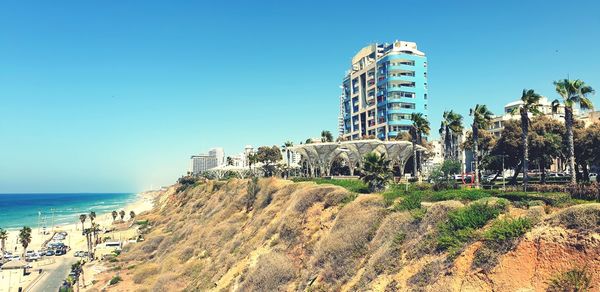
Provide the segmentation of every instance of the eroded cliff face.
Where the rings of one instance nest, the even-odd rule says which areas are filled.
[[[572,268],[586,268],[596,289],[600,289],[600,238],[598,231],[600,204],[573,207],[546,214],[542,207],[530,210],[511,208],[504,216],[533,216],[538,222],[531,231],[514,243],[509,249],[490,253],[498,260],[493,264],[476,268],[473,262],[484,243],[474,242],[452,258],[436,250],[435,239],[439,224],[445,221],[449,211],[464,207],[463,203],[456,201],[428,203],[424,214],[394,211],[385,205],[381,195],[354,195],[340,187],[263,178],[258,184],[258,191],[255,197],[248,195],[249,180],[212,181],[187,187],[174,186],[160,197],[153,211],[139,217],[148,220],[152,226],[144,241],[129,247],[118,257],[117,268],[103,274],[106,280],[118,272],[124,281],[107,289],[113,291],[300,291],[403,291],[410,290],[433,291],[545,291],[551,278]],[[103,289],[105,284],[101,279],[93,289]]]

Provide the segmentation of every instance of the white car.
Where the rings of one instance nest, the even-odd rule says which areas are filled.
[[[591,173],[590,172],[589,177],[590,182],[597,182],[597,173]]]

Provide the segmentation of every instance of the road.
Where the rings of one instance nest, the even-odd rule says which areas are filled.
[[[72,264],[76,263],[78,259],[73,257],[74,256],[64,256],[56,257],[57,262],[51,265],[44,267],[44,269],[47,273],[39,282],[34,285],[30,291],[35,292],[50,292],[57,291],[67,277],[70,271]]]

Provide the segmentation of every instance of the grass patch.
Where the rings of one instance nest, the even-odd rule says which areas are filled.
[[[484,226],[488,221],[497,217],[500,213],[506,209],[506,203],[501,200],[494,204],[486,203],[474,203],[466,207],[448,213],[448,220],[439,226],[439,235],[437,241],[437,248],[442,251],[448,251],[451,257],[457,255],[464,245],[473,239],[475,230]]]

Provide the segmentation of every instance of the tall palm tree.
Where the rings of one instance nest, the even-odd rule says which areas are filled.
[[[443,117],[439,131],[440,135],[443,136],[444,142],[444,159],[456,159],[455,155],[456,151],[454,141],[456,133],[462,133],[463,129],[462,120],[463,120],[463,116],[450,110],[444,112]]]
[[[558,81],[553,82],[556,91],[562,98],[562,102],[565,108],[565,120],[566,134],[568,149],[569,171],[571,175],[571,183],[575,184],[576,182],[574,145],[573,130],[574,117],[573,116],[573,106],[578,104],[581,109],[593,109],[593,104],[589,97],[595,93],[594,89],[583,81],[578,79],[576,80],[563,79]],[[553,109],[557,109],[560,102],[559,100],[553,100]]]
[[[360,178],[367,184],[371,192],[378,192],[384,189],[389,181],[393,179],[393,173],[390,167],[390,160],[385,159],[385,155],[380,155],[374,152],[366,154],[363,158],[363,166],[361,170]]]
[[[477,188],[479,188],[479,161],[478,157],[479,155],[478,150],[478,146],[479,130],[484,129],[489,126],[490,121],[492,117],[492,113],[488,110],[486,106],[478,104],[470,110],[470,114],[473,118],[472,129],[473,143],[473,158],[475,166],[474,174],[475,186]]]
[[[79,217],[80,222],[81,220],[82,226],[82,230],[86,229],[85,228],[84,224],[87,218],[87,215],[85,214],[81,214]]]
[[[426,118],[422,113],[412,113],[411,116],[412,125],[411,126],[412,145],[413,153],[413,174],[416,178],[418,174],[418,163],[416,145],[417,143],[422,144],[422,135],[428,135],[430,131],[430,126],[429,122]]]
[[[0,251],[2,252],[2,256],[4,254],[5,250],[5,244],[8,237],[8,235],[7,231],[1,228],[0,229],[0,241],[1,247]]]
[[[249,153],[247,157],[248,161],[248,165],[251,172],[252,169],[252,165],[256,164],[258,162],[258,158],[257,154],[253,153]]]
[[[93,211],[91,211],[89,215],[89,218],[91,222],[92,226],[94,226],[94,221],[96,217],[96,213]],[[97,241],[97,234],[95,228],[93,231],[93,236],[96,241]]]
[[[25,226],[20,230],[19,235],[19,240],[24,249],[23,252],[23,258],[25,258],[26,251],[28,246],[31,242],[32,236],[31,238],[31,233],[32,231],[30,227]]]
[[[321,142],[333,142],[333,136],[331,132],[326,130],[325,130],[321,132]]]
[[[529,125],[530,124],[529,113],[536,115],[540,115],[541,113],[539,109],[539,101],[541,98],[540,94],[535,93],[533,89],[523,89],[521,98],[522,104],[518,107],[514,108],[511,113],[514,114],[519,113],[520,115],[522,133],[521,138],[523,146],[523,159],[522,163],[523,167],[523,191],[527,191],[528,177],[529,145],[528,147]]]
[[[111,214],[113,219],[113,221],[115,221],[118,215],[118,212],[117,211],[113,210]]]
[[[121,220],[123,220],[125,215],[126,214],[124,210],[121,210],[119,213],[119,214],[121,218]]]
[[[293,146],[294,145],[292,141],[286,141],[283,146],[286,152],[287,164],[287,176],[289,176],[290,162],[290,152],[289,148]]]

